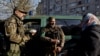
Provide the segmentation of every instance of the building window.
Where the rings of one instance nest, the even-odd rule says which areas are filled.
[[[70,12],[74,12],[75,10],[75,8],[71,9],[70,8]]]
[[[81,11],[81,10],[80,6],[79,8],[76,8],[76,11]]]
[[[88,11],[89,7],[89,6],[87,6],[86,8]]]
[[[82,7],[82,11],[85,11],[86,9],[86,7]]]
[[[80,1],[79,0],[78,5],[81,5],[83,3]]]
[[[56,4],[60,4],[62,2],[60,0],[56,0]]]
[[[56,5],[56,7],[55,11],[60,11],[61,10],[61,6],[60,5]]]
[[[74,3],[70,3],[69,6],[70,7],[77,6],[77,3],[75,1]]]
[[[99,12],[96,12],[96,15],[99,15]]]
[[[98,5],[95,7],[100,8],[100,6]]]
[[[100,0],[95,0],[97,2]]]
[[[88,3],[92,0],[85,0],[85,3]]]

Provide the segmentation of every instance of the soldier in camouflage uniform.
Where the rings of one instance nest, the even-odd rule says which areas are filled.
[[[25,34],[25,28],[23,26],[23,22],[21,21],[25,18],[24,17],[28,11],[28,7],[24,7],[18,6],[20,7],[16,7],[14,10],[14,12],[12,16],[5,21],[5,34],[7,39],[8,37],[9,42],[9,46],[10,46],[7,52],[7,56],[20,56],[21,51],[20,47],[24,45],[28,40],[30,40],[29,34]]]
[[[45,56],[57,56],[57,52],[58,54],[62,49],[64,46],[65,41],[64,34],[61,28],[56,25],[56,21],[54,17],[49,17],[48,19],[48,23],[44,29],[42,31],[41,38],[42,36],[45,41],[46,41],[46,45],[47,44],[45,49],[46,49],[45,53],[46,52]]]

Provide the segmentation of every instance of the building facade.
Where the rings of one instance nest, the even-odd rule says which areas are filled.
[[[89,12],[97,15],[100,15],[100,2],[99,4],[100,0],[40,0],[42,1],[38,4],[37,10],[42,12],[38,13],[41,15],[82,15]],[[39,8],[38,7],[41,7],[41,9]]]

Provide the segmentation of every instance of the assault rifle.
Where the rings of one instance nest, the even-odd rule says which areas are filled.
[[[57,48],[58,42],[56,42],[53,46],[53,56],[57,56]],[[54,39],[55,39],[59,40],[59,36],[60,38],[59,33],[57,30],[53,35]]]

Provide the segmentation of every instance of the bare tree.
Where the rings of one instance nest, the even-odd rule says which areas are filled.
[[[34,11],[35,6],[34,5],[32,1],[35,1],[33,0],[8,0],[10,1],[4,0],[0,0],[0,9],[1,7],[0,12],[0,21],[2,19],[6,19],[7,18],[13,13],[13,9],[18,6],[23,6],[21,5],[25,6],[29,6],[30,8],[30,10]]]

